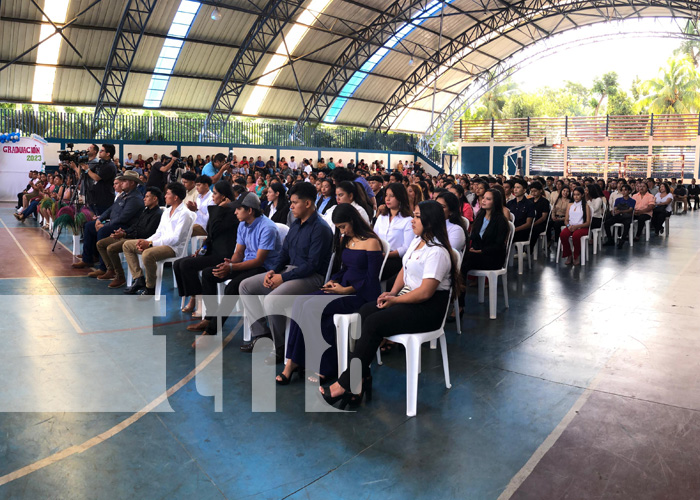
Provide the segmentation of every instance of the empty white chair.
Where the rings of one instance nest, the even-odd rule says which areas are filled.
[[[489,283],[489,299],[490,319],[496,319],[497,315],[498,276],[501,277],[504,295],[505,306],[509,309],[508,296],[507,274],[508,258],[512,247],[515,230],[513,222],[509,223],[510,229],[506,249],[506,257],[502,268],[494,270],[470,270],[467,274],[478,278],[478,302],[483,304],[484,300],[485,281],[488,277]],[[466,296],[465,298],[465,309],[466,307]]]

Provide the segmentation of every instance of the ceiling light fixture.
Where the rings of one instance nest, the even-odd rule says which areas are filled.
[[[222,16],[221,12],[218,7],[215,7],[211,14],[211,19],[215,21],[216,21],[220,20]]]

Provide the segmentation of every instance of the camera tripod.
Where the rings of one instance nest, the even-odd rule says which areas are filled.
[[[85,185],[84,179],[87,174],[84,170],[79,178],[76,173],[71,171],[70,176],[71,181],[70,185],[71,193],[71,197],[67,206],[73,207],[76,217],[78,213],[79,197],[80,187]],[[54,252],[61,235],[62,227],[58,227],[58,231],[55,237],[54,243],[51,251]],[[56,231],[56,227],[55,225],[49,238],[54,239],[54,231]]]

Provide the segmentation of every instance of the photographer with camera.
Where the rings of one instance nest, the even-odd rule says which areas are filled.
[[[163,191],[164,191],[165,187],[168,182],[169,172],[180,160],[180,154],[178,150],[173,150],[170,157],[163,155],[159,161],[154,161],[151,166],[150,174],[145,187],[156,187]]]
[[[86,203],[95,214],[99,215],[110,207],[114,202],[115,194],[113,184],[117,174],[117,170],[113,160],[115,153],[115,146],[111,144],[103,144],[99,150],[94,143],[87,149],[87,162],[82,162],[78,159],[80,165],[76,165],[75,161],[70,161],[69,164],[76,174],[81,175],[81,173],[86,175],[85,189]]]
[[[226,172],[230,172],[232,166],[227,161],[227,156],[222,153],[217,153],[212,159],[212,160],[203,167],[201,175],[205,175],[211,178],[211,187],[218,182]]]

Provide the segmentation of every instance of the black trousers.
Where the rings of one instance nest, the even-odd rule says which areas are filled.
[[[630,226],[632,222],[632,218],[628,215],[618,214],[606,219],[604,226],[606,234],[609,241],[612,241],[612,226],[616,223],[621,223],[625,226],[623,228],[622,241],[625,241],[628,237]]]
[[[264,267],[257,267],[249,270],[230,273],[226,278],[217,278],[212,273],[214,267],[203,269],[202,276],[202,286],[207,314],[206,318],[209,322],[206,332],[211,335],[215,335],[217,331],[217,317],[222,315],[221,322],[221,329],[233,310],[235,304],[230,297],[239,295],[239,287],[242,281],[250,277],[263,273],[267,271]],[[221,304],[216,303],[217,289],[217,285],[230,279],[231,280],[225,287]]]
[[[409,304],[398,304],[385,309],[378,309],[375,302],[370,302],[361,307],[359,311],[362,323],[361,336],[356,342],[350,358],[356,357],[360,359],[362,366],[363,378],[370,375],[370,365],[383,338],[398,334],[420,333],[435,330],[441,326],[448,305],[449,291],[436,291],[432,297],[424,302]],[[347,390],[358,389],[350,387],[350,374],[348,369],[337,379],[341,386]]]
[[[665,206],[659,206],[654,208],[652,215],[652,220],[651,224],[654,230],[658,233],[664,226],[666,217],[669,217],[672,213],[667,211]]]
[[[590,227],[589,229],[597,229],[601,227],[602,225],[602,218],[598,217],[592,217]]]
[[[532,234],[530,240],[530,250],[533,251],[539,239],[539,235],[545,230],[546,226],[546,222],[544,223],[533,226]]]
[[[527,241],[529,237],[530,233],[529,229],[522,229],[524,230],[514,232],[514,240],[512,241],[517,242]]]
[[[637,230],[635,236],[636,238],[640,238],[647,220],[651,220],[651,216],[647,214],[642,214],[638,215],[635,215],[633,219],[638,221]]]
[[[198,295],[202,293],[202,284],[199,277],[199,272],[207,268],[212,268],[224,261],[222,257],[213,255],[204,255],[193,257],[190,256],[179,259],[173,263],[173,269],[175,274],[179,296],[182,297]]]
[[[402,259],[399,257],[389,257],[386,262],[383,271],[380,281],[387,280],[387,291],[391,291],[395,282],[396,278],[402,267]]]
[[[690,207],[690,201],[694,201],[693,207],[692,208],[693,210],[697,210],[700,204],[700,195],[696,194],[694,195],[688,195],[688,202]],[[21,205],[21,197],[20,199],[20,207]]]
[[[565,220],[550,220],[549,228],[548,229],[549,237],[550,241],[556,242],[559,240],[561,231],[565,223]]]

